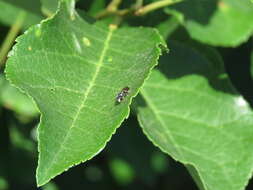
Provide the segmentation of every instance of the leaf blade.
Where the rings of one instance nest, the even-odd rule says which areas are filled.
[[[208,190],[221,189],[236,190],[243,189],[246,185],[252,173],[252,151],[247,148],[249,143],[252,142],[252,111],[244,99],[235,92],[229,81],[221,68],[217,66],[218,63],[213,64],[211,60],[200,54],[194,49],[179,44],[174,46],[174,55],[172,54],[164,62],[159,64],[160,70],[153,71],[152,75],[141,90],[141,94],[146,103],[146,107],[140,105],[139,110],[138,119],[147,137],[158,147],[163,151],[187,166],[197,171],[198,175],[193,171],[190,170],[200,188]]]
[[[39,164],[37,170],[37,182],[40,187],[54,177],[70,167],[90,159],[101,151],[124,119],[128,116],[131,99],[137,94],[140,87],[150,71],[157,63],[161,50],[157,45],[166,45],[156,30],[142,28],[138,29],[130,28],[117,29],[112,25],[108,27],[101,22],[89,23],[81,19],[75,11],[71,1],[65,1],[55,17],[46,21],[32,28],[18,39],[18,43],[11,52],[6,71],[8,78],[17,86],[33,97],[42,114],[39,129]],[[115,101],[116,96],[124,86],[130,86],[130,92],[123,102],[117,105]],[[30,60],[33,64],[31,67]]]
[[[204,1],[199,1],[186,1],[172,6],[181,16],[185,18],[182,23],[192,38],[201,42],[207,44],[215,46],[230,47],[235,47],[248,40],[251,35],[253,30],[252,23],[252,19],[248,19],[253,17],[253,6],[251,2],[246,0],[246,1],[239,2],[235,0],[226,0]],[[165,10],[169,14],[171,14],[171,8]]]
[[[4,24],[9,26],[13,25],[15,20],[20,19],[22,13],[23,14],[24,14],[25,19],[22,22],[22,27],[21,25],[22,30],[24,30],[36,23],[39,23],[43,18],[43,16],[37,12],[38,13],[34,13],[33,11],[25,9],[14,4],[15,5],[10,4],[10,2],[7,2],[0,0],[0,6],[2,10],[0,14],[0,22]]]

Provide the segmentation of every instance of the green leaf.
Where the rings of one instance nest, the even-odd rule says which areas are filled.
[[[0,0],[1,1],[5,2],[9,4],[11,4],[16,7],[26,10],[29,12],[32,12],[36,14],[40,14],[41,5],[40,0],[32,1],[34,0],[21,0],[23,1],[17,0]]]
[[[188,0],[174,5],[173,8],[177,10],[183,14],[185,18],[183,25],[185,26],[192,38],[211,45],[220,46],[236,46],[246,41],[251,35],[253,31],[253,4],[248,0],[239,1],[237,0],[214,0],[210,1],[206,0],[201,1],[197,0]],[[170,12],[167,8],[167,11],[170,15]]]
[[[100,11],[104,8],[105,8],[105,3],[106,5],[105,0],[96,0],[92,2],[91,7],[90,7],[88,12],[89,14],[94,16]]]
[[[52,16],[57,10],[59,2],[58,0],[40,0],[42,5],[42,11],[45,15]]]
[[[4,77],[2,77],[2,73],[0,73],[0,92],[4,89],[5,83]],[[1,97],[0,99],[0,108],[1,108],[3,103],[2,102]],[[0,113],[1,113],[1,112],[0,111]]]
[[[12,110],[17,113],[20,114],[28,116],[35,116],[38,114],[38,110],[37,109],[29,97],[26,95],[22,93],[17,89],[9,84],[9,83],[4,77],[0,75],[0,89],[1,87],[0,94],[0,100],[1,104],[7,108]]]
[[[1,8],[0,15],[0,22],[6,25],[10,25],[9,26],[13,25],[15,21],[19,19],[21,23],[20,23],[22,30],[24,30],[28,28],[30,26],[36,23],[38,23],[43,19],[42,15],[38,13],[36,14],[33,12],[14,5],[9,2],[2,1],[0,0],[0,10]],[[30,3],[31,5],[31,2]]]
[[[61,6],[60,10],[54,17],[32,28],[18,39],[8,59],[6,72],[9,79],[17,86],[33,97],[42,114],[39,130],[39,163],[37,171],[37,184],[40,186],[46,183],[52,178],[66,170],[70,167],[90,159],[100,152],[120,124],[129,115],[129,105],[152,68],[157,64],[157,60],[161,52],[160,45],[166,45],[156,30],[145,28],[127,28],[117,29],[115,25],[105,26],[103,22],[89,23],[84,20],[74,11],[74,1],[65,1]],[[116,96],[125,86],[130,88],[129,93],[120,104],[116,102]]]
[[[241,95],[236,93],[224,71],[221,59],[216,52],[201,46],[201,51],[181,44],[176,43],[170,47],[172,48],[171,54],[162,58],[159,66],[159,70],[154,70],[149,78],[145,83],[141,91],[144,102],[139,101],[139,108],[138,119],[145,133],[151,141],[163,151],[182,163],[187,166],[190,172],[201,189],[210,190],[243,190],[252,174],[253,164],[253,152],[250,145],[253,143],[253,117],[251,109]]]
[[[162,35],[164,39],[166,39],[177,29],[179,25],[179,21],[178,20],[175,16],[171,16],[170,18],[164,21],[159,23],[156,27],[159,31],[161,35]]]

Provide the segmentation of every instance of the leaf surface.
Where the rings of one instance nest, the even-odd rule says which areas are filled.
[[[184,20],[183,24],[191,36],[193,38],[207,44],[218,46],[236,46],[246,41],[251,35],[253,31],[253,4],[248,0],[244,0],[240,1],[236,0],[214,0],[210,1],[206,0],[201,1],[197,0],[185,0],[184,2],[176,4],[172,7],[179,12],[184,16]],[[167,11],[170,15],[170,11],[168,8]]]
[[[40,0],[36,1],[26,0],[19,1],[21,0],[0,0],[1,1],[5,2],[9,4],[11,4],[16,7],[20,7],[19,8],[27,10],[28,12],[32,12],[36,14],[40,14],[41,7],[41,3]]]
[[[33,24],[39,23],[43,18],[43,16],[39,13],[41,12],[36,12],[36,13],[30,10],[24,8],[12,3],[13,2],[8,2],[1,0],[0,1],[0,22],[6,25],[10,26],[14,24],[16,20],[19,20],[22,30],[24,30],[31,26]]]
[[[199,187],[206,190],[243,190],[252,174],[253,164],[253,152],[251,146],[253,142],[253,117],[251,109],[241,95],[236,93],[223,69],[222,62],[218,54],[214,51],[201,47],[202,51],[177,43],[170,45],[171,50],[171,54],[161,58],[161,62],[159,65],[159,70],[154,70],[149,78],[145,83],[141,91],[144,103],[139,103],[139,108],[138,119],[145,133],[151,141],[163,151],[170,155],[175,159],[186,165]]]
[[[152,68],[157,64],[157,60],[161,52],[160,45],[166,45],[156,30],[145,28],[127,28],[117,29],[115,25],[106,26],[103,22],[91,23],[84,20],[75,12],[74,1],[65,1],[54,18],[45,21],[31,29],[19,38],[8,59],[6,73],[11,82],[32,96],[42,114],[39,129],[39,162],[37,172],[37,182],[40,187],[54,177],[70,167],[90,159],[100,152],[120,124],[128,115],[131,98],[135,96]],[[116,98],[125,86],[130,88],[129,93],[120,104],[116,102]]]
[[[0,104],[4,104],[2,105],[7,108],[12,110],[17,113],[20,114],[27,116],[34,116],[38,115],[38,111],[37,109],[29,97],[26,95],[22,93],[16,88],[11,85],[10,84],[5,78],[3,75],[0,75]]]
[[[57,9],[59,2],[58,0],[40,0],[42,5],[42,9],[41,7],[43,13],[47,14],[45,15],[50,15],[50,16],[57,11]]]

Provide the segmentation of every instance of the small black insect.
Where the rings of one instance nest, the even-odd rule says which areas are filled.
[[[125,87],[119,92],[121,93],[118,93],[116,97],[116,101],[117,103],[121,103],[123,100],[129,93],[130,88],[129,87]]]

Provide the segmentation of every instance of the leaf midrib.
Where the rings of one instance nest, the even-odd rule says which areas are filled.
[[[75,124],[81,112],[81,111],[84,107],[87,99],[94,85],[101,68],[107,51],[109,47],[109,45],[113,32],[116,28],[112,27],[109,27],[109,30],[105,41],[104,42],[104,47],[102,50],[101,55],[97,64],[95,72],[91,80],[87,89],[83,94],[81,105],[78,108],[74,118],[73,119],[72,123],[67,131],[67,132],[58,150],[55,154],[45,172],[47,174],[44,176],[48,176],[48,173],[51,167],[56,161],[56,159],[61,151],[69,136],[73,127],[75,127]],[[43,182],[43,184],[45,183],[47,182]]]
[[[163,131],[167,131],[167,135],[168,135],[172,143],[174,143],[175,147],[177,151],[177,152],[182,159],[182,160],[186,160],[185,159],[180,149],[180,148],[176,142],[172,134],[167,130],[166,130],[166,126],[163,120],[160,116],[158,112],[158,109],[157,108],[153,103],[147,93],[144,89],[145,88],[142,88],[141,92],[141,96],[142,95],[149,106],[150,109],[154,114],[157,119],[160,123],[161,125],[164,129],[165,130]],[[165,152],[167,152],[166,150]]]
[[[153,103],[147,92],[146,92],[143,87],[142,91],[141,89],[141,94],[147,103],[150,109],[154,114],[157,119],[160,123],[164,130],[165,131],[167,131],[167,135],[168,135],[172,143],[174,143],[174,145],[179,154],[180,157],[181,155],[181,159],[177,159],[160,146],[158,146],[170,155],[176,160],[179,160],[185,164],[187,163],[187,160],[185,159],[180,147],[179,146],[176,142],[171,132],[167,130],[166,130],[166,126],[163,121],[163,120],[160,116],[159,112],[157,108]],[[227,172],[225,170],[224,172],[224,167],[216,162],[208,159],[208,160],[213,162],[219,167],[220,167],[223,172],[228,183],[232,188],[233,186],[231,182]],[[201,176],[201,181],[205,183],[204,179],[203,181],[203,176],[199,172],[200,178]],[[199,171],[198,166],[197,168],[195,164],[193,164],[194,167]],[[187,150],[193,152],[193,151],[187,148]],[[194,151],[195,154],[199,155],[199,154]],[[203,155],[200,156],[203,157]],[[207,185],[206,183],[205,186]]]

